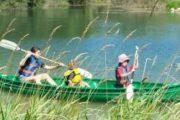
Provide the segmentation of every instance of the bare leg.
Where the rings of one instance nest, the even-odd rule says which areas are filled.
[[[81,81],[80,80],[80,84],[79,82],[80,86],[84,87],[88,87],[89,88],[90,87],[88,83]]]
[[[74,83],[70,82],[72,81],[69,81],[68,86],[72,86],[70,87],[74,86]]]
[[[58,86],[57,85],[51,77],[46,73],[41,73],[43,74],[36,75],[35,74],[34,79],[37,84],[41,84],[41,80],[45,80],[50,84],[54,86]]]
[[[30,76],[32,77],[26,77],[22,78],[23,81],[28,82],[35,82],[34,77],[35,76]]]
[[[29,77],[22,78],[22,80],[30,82],[36,82],[37,84],[41,84],[41,81],[44,80],[45,80],[50,84],[54,86],[58,86],[57,85],[51,77],[46,73],[43,73],[41,74]]]

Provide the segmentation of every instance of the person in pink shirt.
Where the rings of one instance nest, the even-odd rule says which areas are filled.
[[[138,57],[139,56],[135,57],[134,65],[129,65],[129,61],[130,61],[129,57],[125,54],[122,54],[118,56],[118,66],[115,71],[116,79],[117,83],[116,81],[116,87],[125,87],[125,88],[131,83],[131,79],[132,79],[134,75],[134,71],[138,68]]]

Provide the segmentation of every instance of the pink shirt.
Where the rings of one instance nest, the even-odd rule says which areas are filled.
[[[120,85],[121,85],[120,81],[123,80],[127,80],[128,82],[129,78],[128,76],[126,77],[122,77],[122,74],[130,72],[133,68],[133,65],[130,66],[127,66],[126,68],[122,66],[117,67],[115,72],[116,76],[117,84]]]

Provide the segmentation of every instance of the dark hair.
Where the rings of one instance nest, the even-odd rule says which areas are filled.
[[[119,63],[118,66],[122,66],[122,63]],[[127,62],[128,64],[130,60],[126,60]],[[124,62],[125,62],[125,61],[124,60]]]
[[[130,60],[126,60],[128,64],[130,61]]]
[[[122,63],[119,63],[118,66],[122,66]]]
[[[40,50],[40,48],[32,46],[34,47],[31,48],[31,52],[35,53],[36,52]]]

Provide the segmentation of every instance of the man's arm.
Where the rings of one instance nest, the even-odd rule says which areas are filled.
[[[49,70],[55,69],[61,67],[65,65],[61,63],[60,63],[55,66],[56,65],[48,65],[44,63],[41,59],[38,59],[37,62],[38,66]]]
[[[43,68],[50,70],[55,69],[56,69],[60,67],[63,67],[61,66],[63,65],[59,64],[55,66],[53,66],[45,65],[44,63]]]
[[[59,64],[58,66],[54,66],[44,65],[43,69],[44,68],[49,70],[54,69],[55,69],[59,67]]]

